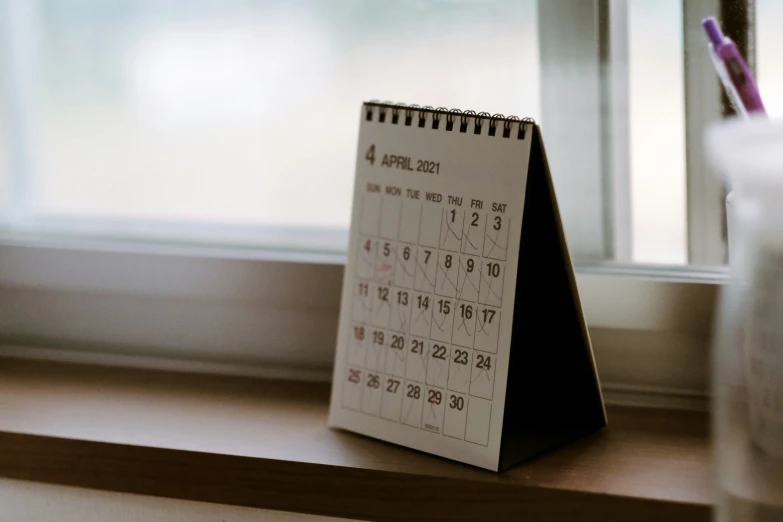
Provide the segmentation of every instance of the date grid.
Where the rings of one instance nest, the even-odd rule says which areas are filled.
[[[347,372],[343,387],[343,407],[365,414],[481,445],[488,445],[502,302],[509,223],[507,215],[367,192],[363,197],[362,215],[355,273],[351,302],[351,322],[346,355]]]

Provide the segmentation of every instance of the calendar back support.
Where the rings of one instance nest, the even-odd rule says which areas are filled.
[[[606,426],[606,416],[590,340],[578,295],[573,268],[559,212],[552,179],[539,126],[534,126],[524,208],[510,358],[500,461],[502,470]]]

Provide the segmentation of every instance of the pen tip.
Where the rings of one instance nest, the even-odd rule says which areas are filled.
[[[719,25],[714,17],[707,17],[702,22],[702,26],[711,44],[715,47],[721,45],[724,41],[724,36],[721,30]]]

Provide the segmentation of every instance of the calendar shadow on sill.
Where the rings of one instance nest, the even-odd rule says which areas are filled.
[[[435,455],[399,444],[382,440],[340,428],[333,427],[328,429],[335,435],[336,445],[344,449],[346,455],[355,455],[354,459],[359,469],[366,466],[365,456],[370,454],[376,463],[387,471],[438,476],[442,475],[454,478],[474,478],[478,476],[490,481],[501,480],[505,477],[523,472],[529,479],[527,466],[538,468],[538,463],[545,464],[548,470],[554,460],[560,466],[567,467],[570,462],[581,460],[580,454],[588,446],[599,444],[610,434],[606,431],[598,429],[586,435],[578,435],[568,439],[559,439],[557,446],[558,451],[549,451],[536,454],[505,469],[500,474],[494,471],[481,468],[457,460]]]
[[[434,475],[432,476],[444,475],[468,478],[480,474],[490,478],[499,476],[495,471],[480,468],[451,458],[440,456],[393,442],[381,440],[373,437],[337,427],[329,428],[342,439],[339,444],[345,447],[346,453],[366,452],[372,455],[375,461],[388,471]],[[365,459],[357,458],[357,462],[365,463]]]

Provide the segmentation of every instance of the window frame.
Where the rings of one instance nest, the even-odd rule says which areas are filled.
[[[173,243],[144,237],[109,240],[84,234],[23,236],[8,233],[0,236],[0,355],[236,375],[317,380],[330,380],[345,254],[277,251],[251,246]],[[713,314],[720,285],[728,279],[727,269],[670,268],[600,263],[577,266],[577,282],[607,400],[611,403],[704,408],[708,397],[708,360]],[[568,100],[580,114],[591,114],[590,131],[563,124],[564,131],[547,135],[547,148],[556,151],[575,139],[590,140],[589,158],[565,161],[582,169],[591,188],[599,196],[571,216],[587,211],[602,239],[591,246],[571,238],[572,254],[587,260],[630,251],[626,200],[621,197],[628,189],[627,144],[605,139],[627,127],[627,76],[607,80],[606,69],[621,63],[627,34],[614,24],[628,14],[619,0],[591,0],[575,4],[569,0],[548,0],[539,6],[540,35],[552,34],[551,28],[562,30],[562,13],[569,13],[575,26],[587,16],[595,22],[582,36],[596,44],[592,49],[580,38],[542,39],[542,111],[551,126],[547,110],[557,97]],[[574,83],[556,67],[558,60],[579,58],[595,74],[589,97],[572,96]],[[688,188],[707,183],[700,146],[688,149]],[[702,132],[713,106],[699,113],[695,104],[687,103],[688,143]],[[697,100],[697,80],[707,83],[707,72],[703,67],[686,83],[687,100]],[[701,205],[693,211],[711,227],[720,226]],[[700,12],[690,0],[684,6],[687,24]],[[566,165],[553,164],[554,177]],[[699,0],[701,8],[718,0]],[[609,98],[621,101],[607,106]]]
[[[558,190],[560,212],[565,229],[569,231],[569,245],[572,256],[585,260],[600,260],[614,257],[614,221],[615,209],[611,207],[614,199],[606,188],[611,179],[604,148],[607,119],[611,118],[610,109],[601,105],[607,86],[602,78],[601,27],[603,9],[600,0],[574,2],[569,0],[547,0],[538,2],[539,43],[541,78],[541,100],[542,128],[555,187],[569,186],[569,191]]]
[[[602,143],[603,181],[605,198],[604,213],[606,235],[612,239],[610,258],[621,263],[632,263],[631,156],[630,127],[630,60],[628,20],[629,16],[628,0],[599,0],[597,7],[600,62],[602,125],[603,136]]]
[[[704,48],[704,52],[686,52],[684,57],[685,77],[687,213],[688,263],[707,265],[726,263],[725,210],[721,203],[725,197],[723,185],[720,179],[712,169],[706,156],[704,138],[707,128],[723,118],[722,88],[706,49],[706,43],[700,21],[721,12],[721,5],[734,0],[683,0],[684,49],[697,49]]]
[[[4,237],[0,243],[0,356],[19,356],[67,361],[294,379],[323,380],[331,376],[345,256],[270,252],[258,249],[87,241],[53,240],[49,243]],[[610,402],[632,404],[704,407],[707,393],[707,361],[713,309],[719,286],[728,277],[725,269],[682,272],[678,270],[597,265],[578,268],[577,282],[603,386]]]

